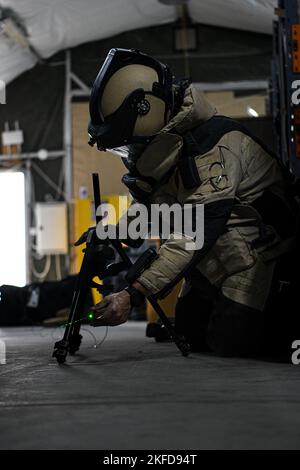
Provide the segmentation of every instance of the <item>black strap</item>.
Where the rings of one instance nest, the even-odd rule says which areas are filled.
[[[199,125],[190,131],[193,138],[193,143],[189,150],[198,152],[197,155],[206,153],[214,147],[221,139],[227,133],[234,131],[238,131],[248,136],[261,146],[265,152],[277,159],[276,154],[259,138],[251,133],[247,127],[235,120],[225,116],[221,116],[217,115]],[[191,141],[187,134],[188,139],[187,142]]]
[[[227,116],[215,116],[199,125],[187,133],[183,136],[184,142],[184,146],[178,166],[182,179],[184,185],[186,189],[192,189],[200,185],[201,183],[195,161],[195,157],[199,155],[203,155],[216,146],[223,136],[232,131],[238,131],[248,136],[258,144],[267,153],[272,157],[275,158],[286,177],[289,177],[285,168],[275,154],[262,140],[255,136],[242,124],[228,117]]]

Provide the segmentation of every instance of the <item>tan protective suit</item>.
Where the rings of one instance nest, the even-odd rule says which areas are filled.
[[[259,226],[261,218],[257,211],[250,204],[261,196],[266,187],[280,195],[284,190],[284,182],[280,168],[275,159],[267,153],[258,143],[242,132],[233,131],[225,134],[217,144],[205,154],[196,156],[196,163],[201,182],[200,186],[191,190],[185,189],[178,169],[174,170],[169,180],[154,193],[151,203],[205,204],[226,199],[236,199],[230,218],[227,223],[227,230],[219,239],[197,266],[200,272],[214,285],[220,288],[225,296],[234,301],[262,311],[269,293],[276,257],[287,249],[287,242],[282,243],[277,234],[275,240],[257,250],[251,246],[251,242],[259,237]],[[137,169],[144,176],[150,176],[158,181],[177,162],[183,145],[182,135],[190,129],[207,120],[217,113],[206,100],[203,94],[191,86],[186,91],[184,102],[180,111],[148,146],[137,162]],[[157,294],[181,274],[195,253],[185,249],[186,237],[179,240],[172,237],[161,246],[158,259],[142,275],[138,280],[150,293]]]

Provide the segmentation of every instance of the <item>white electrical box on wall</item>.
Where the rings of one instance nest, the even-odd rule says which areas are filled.
[[[67,207],[66,203],[37,203],[35,206],[36,228],[36,249],[39,255],[43,255],[68,254],[68,241],[67,218]]]
[[[23,131],[21,130],[15,130],[13,131],[6,131],[2,132],[2,144],[3,146],[22,145],[24,141]]]

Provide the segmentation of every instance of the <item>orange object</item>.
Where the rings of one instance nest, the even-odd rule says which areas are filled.
[[[160,301],[159,302],[159,303],[168,317],[173,318],[175,317],[175,310],[178,297],[182,284],[182,282],[179,282],[174,288],[170,294],[164,299]],[[148,322],[155,322],[159,319],[155,311],[149,302],[147,302],[147,318]]]
[[[292,25],[292,31],[293,45],[292,52],[293,68],[293,72],[296,73],[300,73],[300,24],[296,24]]]

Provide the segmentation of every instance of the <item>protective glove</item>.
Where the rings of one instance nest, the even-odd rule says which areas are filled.
[[[125,323],[128,319],[131,308],[130,296],[128,292],[124,290],[123,291],[105,297],[102,301],[90,309],[94,312],[94,320],[92,323],[93,326],[116,326]]]

